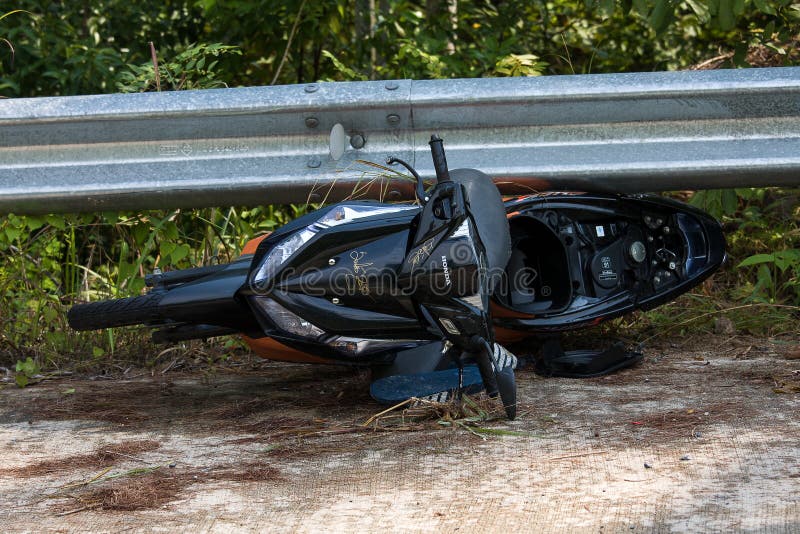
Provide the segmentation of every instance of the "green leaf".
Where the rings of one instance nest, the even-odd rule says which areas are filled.
[[[38,366],[35,362],[31,357],[27,357],[24,361],[19,360],[16,364],[16,371],[21,372],[25,374],[30,377],[39,374],[40,370]]]
[[[764,31],[761,37],[761,41],[763,42],[771,40],[773,35],[775,32],[775,22],[776,21],[772,20],[765,26]]]
[[[700,21],[706,23],[710,20],[710,12],[709,8],[708,3],[701,0],[687,0],[687,3],[690,7],[695,13]]]
[[[774,16],[778,13],[773,6],[771,1],[767,0],[753,0],[754,5],[763,13]]]
[[[629,14],[633,6],[633,4],[632,0],[620,0],[620,5],[622,9],[622,13],[625,15]]]
[[[105,351],[104,349],[100,347],[95,346],[92,349],[92,353],[95,358],[99,358],[105,355]]]
[[[756,286],[758,291],[766,290],[770,289],[774,287],[774,281],[773,283],[772,273],[769,268],[766,264],[761,264],[758,269],[757,274],[757,284]]]
[[[786,249],[786,250],[775,252],[773,255],[775,259],[775,264],[782,272],[791,267],[800,267],[800,250],[794,249]]]
[[[643,16],[647,16],[650,11],[650,7],[647,0],[632,0],[633,9]]]
[[[757,254],[747,258],[738,264],[737,267],[745,267],[753,265],[767,263],[771,263],[775,261],[775,256],[772,254]]]
[[[27,376],[21,373],[17,373],[15,376],[15,381],[18,386],[18,387],[23,388],[27,386],[29,382],[29,380]]]
[[[26,225],[29,230],[33,231],[43,226],[46,222],[44,217],[30,216],[26,216]]]
[[[737,195],[741,198],[745,200],[754,200],[758,199],[760,195],[763,195],[764,188],[736,188],[735,191]]]
[[[175,249],[177,245],[174,243],[166,241],[161,243],[159,249],[159,253],[162,259],[162,261],[166,263],[170,261],[170,256]]]
[[[67,222],[64,216],[53,215],[46,216],[47,223],[57,229],[62,230],[66,228]]]
[[[731,189],[727,189],[722,191],[721,199],[723,212],[726,215],[733,215],[737,211],[738,207],[738,198],[735,190]]]
[[[719,5],[719,11],[717,15],[717,19],[719,28],[724,31],[729,31],[734,28],[736,22],[734,12],[734,0],[720,0]]]
[[[134,226],[132,230],[132,234],[136,243],[141,246],[146,242],[148,237],[150,233],[150,225],[143,222],[139,222]]]
[[[162,230],[164,237],[171,240],[177,240],[179,235],[178,226],[172,221],[166,221],[163,225]]]
[[[186,244],[182,244],[177,246],[171,254],[171,259],[172,263],[178,263],[188,255],[190,251],[190,247]]]
[[[734,47],[734,54],[732,58],[733,64],[739,68],[746,68],[751,67],[747,61],[748,44],[745,42],[739,42]]]
[[[19,387],[25,387],[30,383],[30,379],[40,373],[40,368],[31,357],[27,357],[24,361],[20,360],[17,361],[15,367],[16,372],[15,377],[15,381]]]
[[[17,227],[9,226],[5,228],[5,233],[7,237],[9,242],[16,241],[22,233],[22,229]]]
[[[599,0],[599,5],[601,13],[608,17],[612,16],[615,10],[616,0]]]
[[[322,55],[330,60],[333,64],[336,70],[348,81],[366,81],[368,77],[347,66],[331,53],[327,50],[323,50]]]
[[[657,34],[659,34],[665,30],[671,21],[673,8],[669,0],[657,0],[652,12],[651,13],[649,19],[650,24]]]

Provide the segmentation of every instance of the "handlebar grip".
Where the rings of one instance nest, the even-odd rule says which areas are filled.
[[[433,134],[429,143],[431,151],[434,168],[437,178],[437,183],[442,183],[451,181],[448,168],[442,139]]]

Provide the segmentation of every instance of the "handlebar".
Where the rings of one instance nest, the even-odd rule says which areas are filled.
[[[437,183],[442,183],[451,181],[450,177],[442,139],[434,134],[429,142],[431,149],[432,158],[437,179]]]

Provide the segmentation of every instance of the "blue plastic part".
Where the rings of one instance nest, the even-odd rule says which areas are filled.
[[[374,381],[370,387],[370,394],[376,401],[386,404],[396,404],[413,397],[424,397],[446,391],[455,391],[458,387],[458,368],[444,370],[418,374],[404,375],[393,375]],[[470,394],[483,390],[483,383],[478,368],[471,365],[464,367],[463,382],[464,392]]]

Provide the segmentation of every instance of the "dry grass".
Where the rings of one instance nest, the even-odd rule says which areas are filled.
[[[701,427],[706,427],[721,422],[727,422],[733,419],[739,419],[747,416],[741,404],[737,402],[724,402],[702,407],[677,410],[671,410],[659,413],[649,414],[630,422],[639,428],[653,430],[662,437],[669,436],[674,437],[687,435],[692,431]]]
[[[777,67],[786,65],[798,57],[800,53],[797,48],[798,38],[794,38],[785,44],[785,50],[789,50],[787,54],[782,54],[772,48],[762,45],[751,46],[748,50],[745,58],[748,64],[754,67]],[[737,67],[733,62],[734,52],[729,51],[699,63],[690,67],[689,70],[710,70],[728,67]]]
[[[276,403],[271,399],[251,399],[239,402],[235,402],[231,405],[224,406],[214,410],[209,411],[209,415],[213,416],[220,419],[233,420],[243,419],[255,414],[274,409]]]
[[[155,450],[162,445],[154,440],[140,440],[116,444],[104,445],[87,454],[70,456],[43,461],[22,467],[0,470],[0,475],[12,476],[22,478],[46,475],[67,470],[108,467],[134,459],[139,460],[136,455]]]
[[[281,481],[286,480],[279,469],[273,466],[258,462],[249,462],[241,464],[232,464],[219,467],[201,477],[195,477],[207,480],[230,481],[240,482]]]
[[[289,436],[321,434],[329,429],[330,423],[325,420],[313,420],[288,416],[276,416],[264,418],[255,422],[237,424],[235,428],[238,432],[255,434],[251,436],[229,440],[226,442],[232,444],[242,444],[272,442],[276,438]]]
[[[70,510],[78,511],[97,508],[107,510],[130,511],[157,508],[176,499],[177,495],[185,488],[197,481],[190,473],[173,473],[163,470],[159,470],[148,474],[121,479],[90,489],[72,497]]]
[[[278,460],[311,459],[315,459],[331,455],[339,455],[354,451],[352,442],[348,441],[343,443],[339,441],[329,442],[303,440],[301,441],[283,443],[270,448],[266,453],[270,458]]]
[[[773,390],[776,393],[782,394],[793,393],[800,393],[800,370],[796,370],[777,376],[772,377],[775,383]]]
[[[129,425],[143,422],[151,418],[151,414],[159,404],[162,397],[169,394],[170,382],[155,383],[151,382],[123,382],[115,381],[110,383],[79,390],[69,395],[61,395],[55,398],[48,396],[37,397],[25,405],[24,409],[32,419],[61,420],[87,419],[121,425]]]
[[[102,479],[96,484],[86,484],[84,490],[69,495],[68,507],[59,506],[60,514],[70,514],[92,509],[115,511],[133,511],[159,508],[178,499],[182,491],[191,485],[218,481],[241,482],[280,482],[285,480],[279,469],[273,466],[255,462],[240,464],[234,464],[217,467],[210,471],[170,469],[159,467],[142,474],[132,474],[111,479]]]
[[[362,426],[375,430],[395,431],[412,430],[421,430],[451,426],[458,423],[468,424],[504,419],[505,415],[499,400],[490,398],[484,394],[474,396],[464,395],[461,401],[454,399],[444,402],[436,402],[423,399],[412,398],[374,415],[364,422]]]
[[[783,354],[784,358],[788,360],[800,360],[800,345],[786,349]]]

